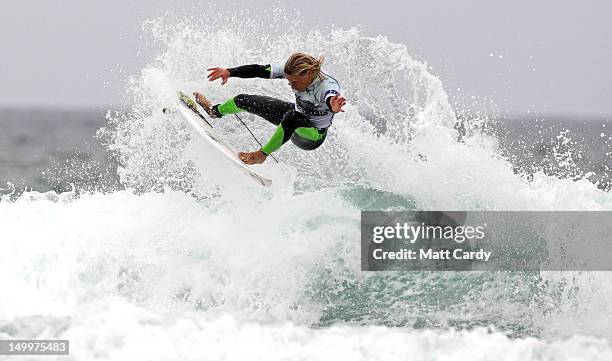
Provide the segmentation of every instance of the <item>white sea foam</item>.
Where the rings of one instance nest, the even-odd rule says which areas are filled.
[[[496,359],[519,360],[562,359],[609,360],[612,350],[605,339],[611,339],[610,276],[606,273],[544,273],[540,276],[461,273],[427,274],[362,273],[359,268],[359,210],[405,208],[460,210],[611,210],[612,197],[586,180],[559,179],[538,172],[530,182],[514,172],[510,163],[498,155],[495,140],[472,130],[458,143],[454,115],[441,81],[410,56],[407,48],[381,37],[363,37],[357,29],[301,32],[280,11],[276,20],[264,25],[227,18],[218,25],[203,25],[196,22],[159,19],[147,23],[159,56],[129,81],[127,113],[110,115],[110,126],[99,135],[121,159],[120,177],[128,190],[105,194],[24,194],[16,202],[0,201],[0,214],[3,250],[0,254],[0,275],[11,296],[0,298],[0,335],[10,337],[68,337],[76,359],[202,359],[290,359]],[[216,103],[239,93],[258,93],[291,101],[291,92],[284,81],[231,79],[225,87],[205,81],[206,67],[282,61],[294,50],[327,55],[327,70],[339,79],[348,102],[345,113],[337,116],[324,145],[315,152],[304,152],[287,143],[277,154],[280,164],[269,161],[258,168],[274,180],[273,188],[266,189],[226,171],[177,116],[161,114],[160,109],[172,104],[176,90],[202,90]],[[237,120],[227,117],[214,124],[239,151],[257,148]],[[259,138],[265,140],[275,128],[259,118],[243,116]],[[464,330],[485,325],[498,331]]]

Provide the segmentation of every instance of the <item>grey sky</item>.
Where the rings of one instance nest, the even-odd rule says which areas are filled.
[[[612,70],[608,69],[612,61],[612,0],[598,0],[581,2],[552,0],[530,1],[457,0],[437,1],[351,1],[310,0],[295,2],[283,2],[283,6],[297,9],[303,14],[302,23],[305,28],[333,23],[344,28],[359,25],[365,35],[385,35],[392,41],[405,43],[414,57],[433,66],[432,72],[441,78],[448,93],[466,100],[472,95],[493,99],[504,111],[587,114],[612,114]],[[33,104],[63,106],[120,105],[125,77],[135,73],[150,60],[150,55],[138,54],[142,20],[159,15],[161,9],[180,14],[199,7],[197,0],[92,1],[88,0],[35,0],[24,2],[3,2],[0,14],[0,106]],[[224,0],[217,3],[224,8],[251,6],[252,2],[240,0]],[[271,7],[279,3],[272,0],[260,0],[256,3],[259,8]]]

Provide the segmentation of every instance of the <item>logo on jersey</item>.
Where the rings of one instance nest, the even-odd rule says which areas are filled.
[[[327,96],[330,94],[337,95],[339,94],[337,90],[334,90],[330,89],[325,92],[324,99],[327,99]]]
[[[316,109],[316,105],[296,95],[296,102],[301,112],[307,115],[318,116],[320,116],[328,114],[328,111],[324,110],[318,110]]]

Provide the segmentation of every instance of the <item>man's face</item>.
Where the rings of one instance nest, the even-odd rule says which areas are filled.
[[[289,85],[295,90],[300,91],[304,91],[312,82],[314,78],[314,72],[311,70],[307,70],[304,74],[300,75],[287,75],[286,78],[289,82]]]

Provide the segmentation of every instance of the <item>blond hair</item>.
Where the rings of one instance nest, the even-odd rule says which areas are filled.
[[[302,75],[306,72],[310,70],[315,72],[316,76],[321,77],[321,69],[324,59],[322,55],[317,59],[310,55],[303,53],[299,52],[291,55],[288,59],[286,63],[284,68],[284,72],[289,75]]]

